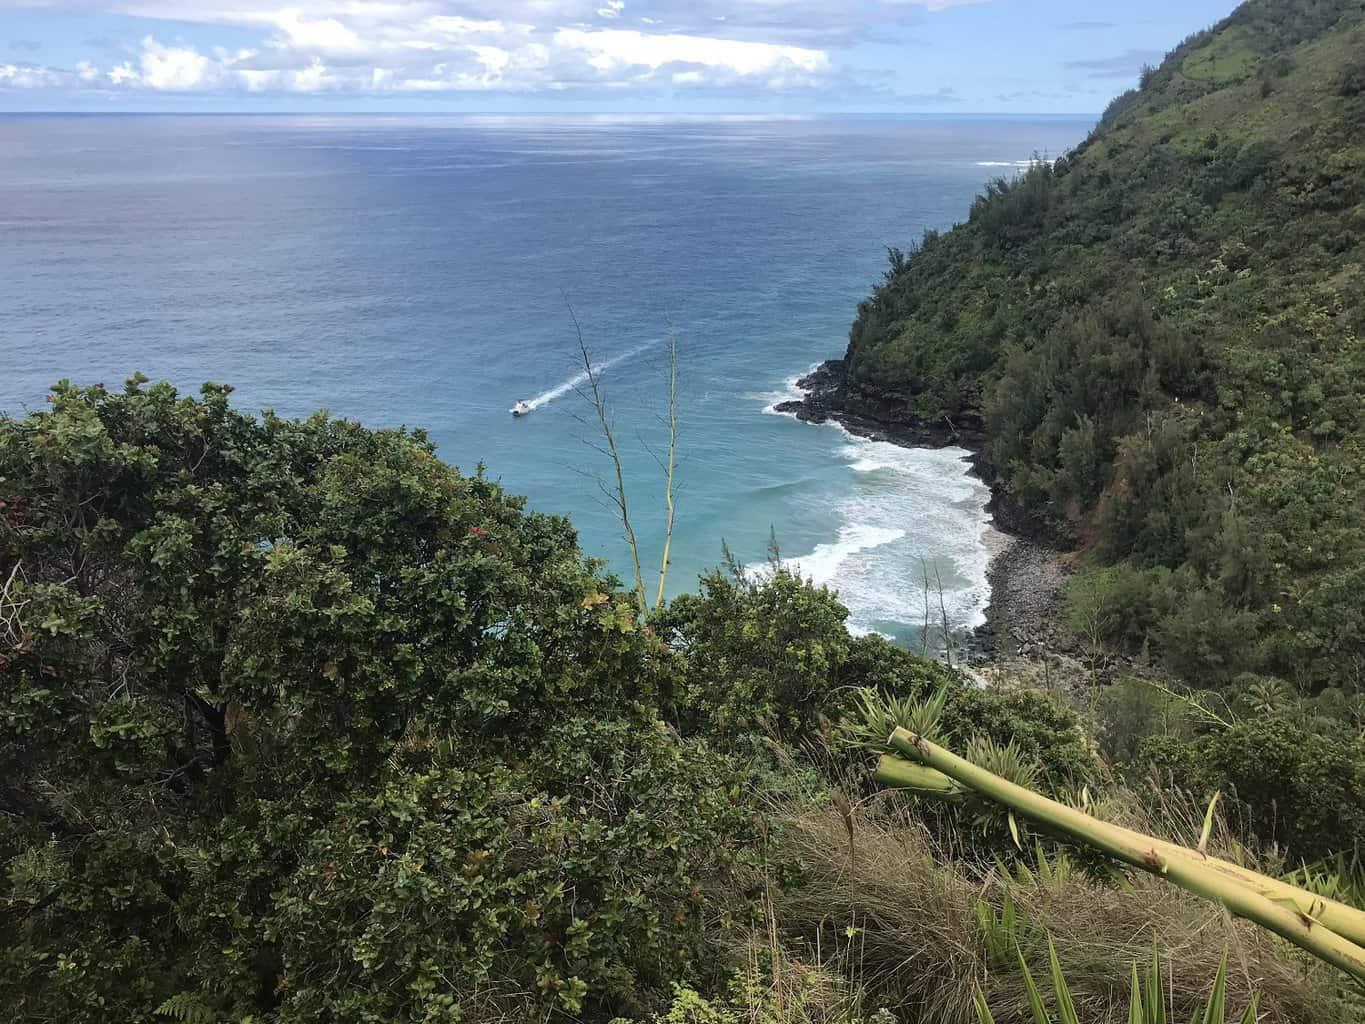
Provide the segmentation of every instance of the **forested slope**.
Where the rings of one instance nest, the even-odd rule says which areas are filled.
[[[1365,434],[1365,4],[1360,0],[1250,0],[1222,23],[1183,42],[1133,90],[1114,101],[1089,140],[1054,163],[1040,162],[1014,182],[997,181],[975,202],[966,222],[893,257],[887,277],[860,307],[846,358],[851,395],[891,400],[918,418],[983,415],[988,433],[987,462],[999,483],[1031,510],[1068,522],[1099,559],[1122,566],[1112,578],[1111,640],[1157,649],[1174,670],[1208,684],[1249,672],[1283,676],[1310,690],[1360,683],[1365,655],[1365,564],[1362,536]]]

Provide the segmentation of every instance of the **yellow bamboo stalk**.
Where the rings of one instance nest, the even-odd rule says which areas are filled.
[[[1192,849],[1125,829],[1132,837],[1153,843],[1164,855],[1186,857],[1254,891],[1275,903],[1287,905],[1297,912],[1361,946],[1365,946],[1365,911],[1328,898],[1222,859],[1212,857]]]
[[[1319,895],[1228,861],[1213,857],[1196,850],[1105,822],[1110,828],[1123,832],[1131,842],[1140,846],[1150,844],[1164,855],[1189,858],[1251,889],[1275,903],[1283,904],[1355,943],[1365,948],[1365,911]],[[958,787],[951,778],[935,770],[897,756],[884,756],[877,766],[875,778],[884,785],[930,792],[944,792]],[[924,774],[906,774],[903,767],[911,765],[939,776],[937,781]]]
[[[1175,853],[1178,848],[1103,821],[1004,779],[904,729],[898,729],[890,736],[890,745],[908,759],[938,771],[952,779],[1021,813],[1088,843],[1126,863],[1161,876],[1194,893],[1224,904],[1233,914],[1247,918],[1343,971],[1365,985],[1365,949],[1298,909],[1278,903],[1244,881],[1197,859],[1191,852]]]
[[[885,756],[880,760],[875,773],[875,780],[890,787],[905,788],[942,795],[962,792],[962,787],[949,777],[932,768],[897,757]]]

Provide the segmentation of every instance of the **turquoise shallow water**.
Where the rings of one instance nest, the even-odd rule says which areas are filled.
[[[571,387],[577,354],[566,299],[578,314],[597,361],[626,453],[637,526],[653,563],[662,516],[659,471],[646,447],[659,447],[669,325],[682,336],[682,462],[671,590],[690,588],[727,541],[740,561],[761,562],[771,533],[806,573],[841,590],[855,626],[912,640],[922,613],[919,582],[926,566],[940,573],[955,624],[977,623],[986,600],[985,489],[967,476],[962,451],[907,451],[764,412],[803,370],[842,350],[856,305],[882,270],[885,249],[960,218],[984,181],[1036,153],[1061,153],[1090,127],[1079,120],[429,117],[0,117],[0,409],[19,414],[59,378],[115,383],[136,369],[192,388],[205,378],[233,383],[242,406],[301,415],[321,406],[371,425],[425,425],[447,460],[470,469],[478,461],[537,508],[571,514],[587,550],[626,567],[619,531],[595,481],[608,469],[590,446],[589,409]],[[533,415],[513,420],[507,410],[516,399],[540,399]]]

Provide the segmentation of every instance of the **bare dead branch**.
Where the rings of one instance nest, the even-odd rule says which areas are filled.
[[[659,578],[654,607],[659,608],[664,602],[666,580],[670,564],[671,543],[675,517],[675,477],[678,434],[677,389],[678,349],[676,332],[670,329],[669,338],[669,393],[667,419],[668,439],[665,491],[664,496],[666,512],[666,521],[659,573]]]
[[[594,366],[583,335],[581,325],[566,295],[565,304],[574,327],[588,386],[585,396],[592,402],[603,438],[614,470],[615,484],[613,496],[631,556],[637,604],[642,615],[648,615],[649,609],[643,579],[637,539],[629,514],[622,462],[599,383],[599,376]]]
[[[953,648],[953,640],[944,599],[944,590],[940,572],[937,565],[934,565],[934,572],[945,647],[945,656],[947,667],[952,668]]]
[[[22,614],[28,601],[17,596],[16,585],[20,580],[21,564],[16,562],[0,587],[0,643],[11,650],[22,646],[26,634]]]

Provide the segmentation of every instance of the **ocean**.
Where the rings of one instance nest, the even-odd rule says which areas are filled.
[[[986,573],[991,541],[986,488],[967,473],[963,450],[907,450],[771,413],[813,364],[842,353],[855,308],[885,267],[885,250],[962,219],[982,184],[1040,154],[1056,156],[1085,137],[1089,120],[922,117],[92,116],[0,115],[0,412],[22,416],[57,379],[115,385],[136,370],[192,390],[206,379],[234,384],[239,407],[301,416],[319,408],[372,426],[425,426],[445,459],[471,472],[478,463],[536,509],[570,515],[585,548],[627,578],[629,562],[614,511],[599,487],[610,469],[596,449],[591,408],[574,387],[580,371],[571,308],[594,356],[625,456],[629,497],[648,577],[656,572],[663,517],[661,469],[669,332],[680,338],[681,463],[670,592],[687,590],[722,559],[722,540],[742,564],[761,565],[774,537],[784,560],[840,592],[854,627],[915,644],[923,614],[923,575],[938,576],[953,625],[979,625],[989,596]],[[518,399],[536,407],[521,419],[508,413]]]

